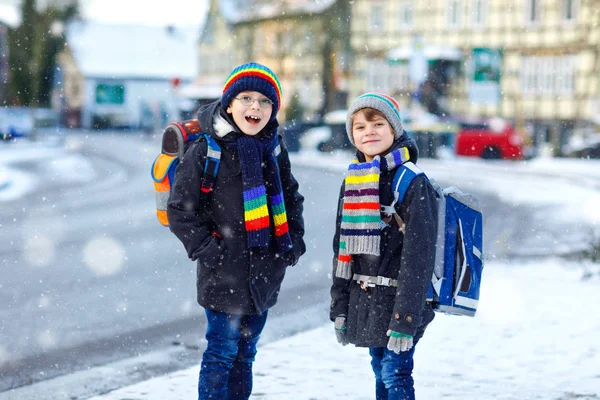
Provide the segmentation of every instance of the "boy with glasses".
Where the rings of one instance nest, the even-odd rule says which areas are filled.
[[[168,207],[169,227],[183,244],[190,259],[197,260],[197,301],[205,310],[207,321],[206,339],[207,346],[202,359],[198,387],[198,399],[249,399],[252,389],[252,367],[259,338],[267,319],[268,309],[276,303],[286,268],[296,264],[304,251],[303,197],[298,191],[298,183],[292,174],[288,154],[277,132],[278,123],[276,117],[281,101],[281,87],[276,75],[268,68],[255,62],[236,67],[226,80],[221,99],[200,109],[197,117],[202,130],[212,137],[221,148],[220,163],[212,190],[205,194],[200,191],[208,149],[205,141],[197,141],[189,147],[177,168]]]

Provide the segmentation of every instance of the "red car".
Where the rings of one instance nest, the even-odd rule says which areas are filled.
[[[498,118],[493,118],[479,123],[463,122],[456,138],[455,149],[457,155],[480,157],[486,159],[523,159],[524,153],[524,141],[522,135],[514,129],[513,125],[506,121]]]

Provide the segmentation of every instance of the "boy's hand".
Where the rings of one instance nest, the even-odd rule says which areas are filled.
[[[294,248],[291,248],[291,249],[281,255],[281,256],[288,266],[295,266],[297,263],[299,259],[294,250]]]
[[[203,267],[208,268],[215,268],[223,264],[226,257],[227,251],[223,240],[219,239],[214,235],[209,239],[208,244],[195,256],[199,259]]]
[[[413,346],[413,336],[389,330],[388,329],[387,334],[389,338],[387,346],[388,350],[392,351],[399,355],[400,352],[409,351]]]
[[[347,329],[346,322],[346,318],[342,316],[339,316],[335,318],[334,327],[335,332],[337,341],[344,346],[348,344],[349,343],[346,336]]]

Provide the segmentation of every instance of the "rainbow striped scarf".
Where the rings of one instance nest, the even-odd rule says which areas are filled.
[[[292,248],[292,243],[288,228],[287,217],[278,165],[273,150],[278,146],[277,135],[271,140],[260,139],[244,135],[237,140],[237,145],[242,173],[245,227],[247,232],[247,242],[249,247],[268,247],[270,240],[270,220],[273,219],[275,237],[279,250],[284,252]]]
[[[380,247],[381,221],[379,193],[379,182],[381,170],[390,171],[409,160],[409,151],[405,146],[389,153],[382,158],[378,155],[370,162],[360,163],[356,155],[349,166],[345,181],[345,188],[342,212],[339,247],[336,272],[336,276],[345,279],[352,279],[352,254],[361,254],[380,255]]]

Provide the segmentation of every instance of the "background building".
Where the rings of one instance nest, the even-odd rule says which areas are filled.
[[[427,83],[434,87],[440,105],[451,114],[463,116],[500,116],[512,119],[528,134],[534,145],[551,148],[555,154],[563,154],[571,137],[591,129],[598,114],[598,43],[600,32],[598,24],[598,1],[563,0],[433,0],[428,2],[368,0],[356,0],[352,7],[352,47],[355,61],[352,72],[351,97],[367,90],[379,90],[393,93],[403,99],[406,106],[411,102],[410,94],[421,95],[419,79],[415,78],[415,71],[422,70],[424,57],[429,73]]]
[[[212,0],[200,45],[201,75],[197,82],[207,82],[208,87],[215,85],[222,89],[223,82],[233,67],[242,63],[253,61],[267,65],[277,74],[284,89],[281,115],[283,120],[288,112],[293,110],[294,115],[310,120],[318,120],[327,109],[345,108],[347,100],[347,81],[349,30],[349,2],[329,0],[284,0],[276,2],[256,0],[239,1],[235,0]]]
[[[97,127],[124,127],[150,129],[164,126],[172,119],[180,119],[182,108],[177,91],[180,85],[190,83],[198,74],[197,46],[199,30],[196,26],[186,29],[169,26],[141,26],[115,25],[87,22],[74,22],[69,25],[66,32],[67,45],[58,58],[58,66],[53,93],[54,107],[60,109],[68,126]]]

